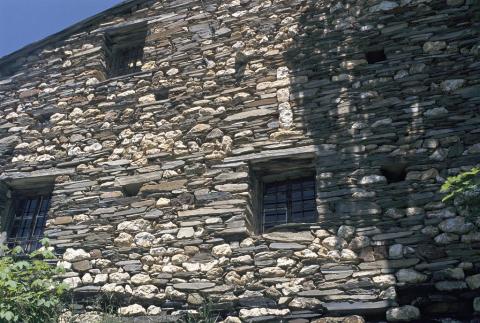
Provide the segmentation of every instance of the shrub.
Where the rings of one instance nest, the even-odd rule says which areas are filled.
[[[2,245],[0,247],[3,252],[3,257],[0,257],[0,322],[22,322],[26,323],[35,322],[55,322],[62,308],[62,296],[66,290],[67,286],[54,280],[54,276],[60,273],[60,269],[48,263],[47,260],[56,258],[48,246],[48,241],[45,239],[41,241],[43,247],[27,255],[25,255],[20,247],[10,249]]]
[[[448,194],[441,200],[444,202],[450,201],[468,217],[477,217],[480,213],[480,167],[474,167],[468,171],[462,172],[455,176],[450,176],[442,186],[440,191]]]

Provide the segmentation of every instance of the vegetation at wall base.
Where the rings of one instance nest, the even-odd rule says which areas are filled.
[[[61,273],[62,269],[51,265],[46,261],[55,259],[55,256],[48,246],[48,241],[45,239],[41,241],[43,247],[29,254],[24,254],[22,248],[18,246],[10,249],[4,245],[0,246],[3,255],[0,259],[0,322],[44,323],[55,322],[58,316],[63,309],[63,297],[67,289],[67,286],[55,280],[55,276]]]
[[[480,217],[480,167],[474,167],[468,171],[462,172],[455,176],[450,176],[442,186],[440,191],[448,194],[441,200],[444,202],[452,202],[460,211],[464,213],[466,217],[472,219]]]

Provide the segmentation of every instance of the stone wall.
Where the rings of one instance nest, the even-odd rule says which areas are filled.
[[[12,76],[0,79],[0,176],[6,184],[39,174],[56,182],[46,233],[68,271],[62,279],[72,287],[82,310],[95,295],[114,294],[122,315],[178,314],[208,301],[224,314],[247,319],[312,319],[327,315],[386,315],[389,320],[451,315],[472,316],[480,285],[480,222],[470,223],[452,207],[442,203],[438,189],[446,177],[480,163],[480,83],[478,5],[469,0],[347,1],[147,1],[103,17],[101,22],[92,23],[18,59],[21,69]],[[316,170],[319,222],[292,226],[261,235],[256,228],[254,169],[268,171],[278,165],[294,168],[307,162]],[[104,36],[110,29],[144,21],[148,27],[141,72],[106,80]],[[365,53],[383,50],[386,60],[369,65]],[[406,179],[389,183],[385,175],[405,172]],[[155,91],[169,89],[168,99],[156,101]]]

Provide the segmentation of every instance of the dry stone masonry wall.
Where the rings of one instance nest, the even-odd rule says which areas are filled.
[[[79,310],[88,309],[95,295],[115,295],[121,316],[176,315],[209,302],[231,322],[272,320],[328,322],[323,316],[377,315],[390,321],[410,321],[421,317],[471,315],[480,309],[480,220],[468,220],[454,208],[441,202],[439,187],[446,177],[480,164],[480,39],[477,4],[474,0],[328,1],[269,1],[265,0],[203,1],[173,1],[133,1],[76,30],[16,59],[19,69],[0,79],[0,168],[2,183],[36,183],[55,178],[53,199],[45,232],[67,271],[62,279],[72,287]],[[296,225],[260,234],[255,184],[257,174],[279,168],[304,168],[307,163],[316,175],[318,222]],[[108,79],[104,35],[120,27],[126,30],[137,23],[146,23],[147,29],[140,72]],[[14,63],[5,58],[2,66]],[[361,321],[355,316],[344,320]]]

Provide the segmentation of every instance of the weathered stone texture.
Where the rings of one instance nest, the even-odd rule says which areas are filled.
[[[323,316],[386,313],[389,321],[409,321],[425,315],[464,311],[460,304],[472,304],[479,311],[480,221],[471,222],[440,201],[439,187],[446,177],[480,162],[480,94],[479,33],[474,2],[454,0],[408,1],[202,1],[166,1],[145,1],[128,10],[109,14],[32,52],[22,52],[18,73],[0,79],[0,178],[6,182],[39,174],[57,176],[46,234],[63,258],[62,265],[69,270],[62,279],[80,295],[110,292],[120,300],[119,314],[127,316],[180,315],[184,309],[195,309],[208,300],[229,317],[225,322],[295,319],[316,320]],[[251,229],[256,215],[250,204],[253,166],[265,162],[270,167],[287,158],[312,160],[316,173],[318,222],[262,235]],[[103,41],[105,32],[112,28],[145,20],[148,31],[140,73],[107,79]],[[383,48],[387,59],[368,65],[365,53]],[[390,181],[387,173],[393,168],[403,169],[406,180]],[[169,88],[168,97],[157,101],[155,94],[159,88]],[[355,316],[344,322],[363,321]],[[8,56],[0,64],[10,64]]]

